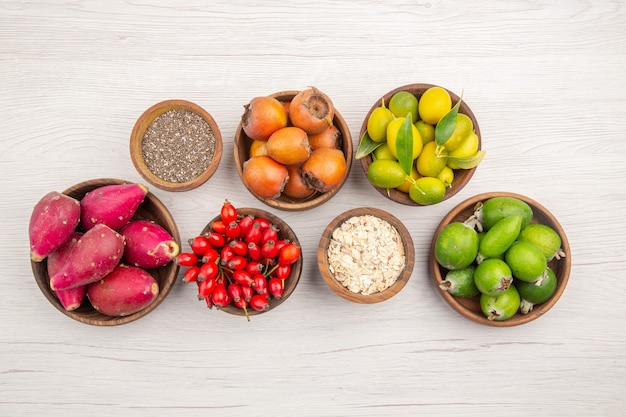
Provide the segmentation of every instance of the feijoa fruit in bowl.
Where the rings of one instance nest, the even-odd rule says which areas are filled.
[[[429,267],[432,279],[439,293],[448,305],[465,317],[477,323],[500,327],[520,325],[537,319],[553,308],[565,290],[571,270],[571,257],[568,239],[562,226],[551,212],[537,201],[519,194],[508,192],[490,192],[477,195],[460,203],[444,216],[433,235],[429,259]]]
[[[265,96],[254,97],[246,105],[235,134],[234,158],[238,174],[244,185],[251,194],[268,206],[284,210],[306,210],[323,204],[335,195],[342,187],[350,170],[353,158],[352,138],[348,126],[328,95],[313,86],[303,90],[284,91]]]
[[[442,87],[430,84],[409,84],[391,90],[374,103],[362,123],[355,158],[359,160],[369,181],[379,193],[392,200],[402,204],[417,206],[436,204],[455,195],[468,183],[485,154],[482,148],[482,139],[477,119],[464,98]]]

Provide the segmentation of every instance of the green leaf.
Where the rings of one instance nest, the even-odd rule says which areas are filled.
[[[397,135],[396,146],[398,161],[406,174],[410,176],[413,162],[413,141],[412,120],[412,116],[409,112],[405,118],[400,127]]]
[[[437,145],[443,145],[451,136],[453,134],[456,127],[456,122],[457,116],[460,106],[462,99],[462,94],[455,106],[445,115],[442,118],[437,124],[435,128],[435,138]]]
[[[366,131],[361,138],[357,150],[355,154],[355,159],[360,159],[368,155],[372,152],[377,148],[383,144],[383,142],[376,142],[371,139]]]
[[[478,166],[483,159],[486,153],[487,152],[483,150],[479,150],[475,155],[468,157],[461,157],[463,158],[448,156],[448,161],[454,162],[459,168],[464,169],[470,169]]]

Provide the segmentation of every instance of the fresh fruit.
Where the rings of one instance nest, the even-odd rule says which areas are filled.
[[[449,270],[461,269],[469,267],[475,260],[478,250],[478,233],[471,227],[462,222],[452,222],[445,226],[436,238],[435,247],[435,258],[440,265]]]
[[[434,86],[425,91],[419,100],[418,109],[420,118],[431,125],[436,125],[442,117],[450,111],[452,107],[451,98],[448,92],[443,87]]]
[[[287,166],[288,174],[288,179],[283,190],[282,194],[287,197],[297,200],[305,199],[309,197],[315,193],[314,189],[310,187],[305,183],[301,174],[301,166],[290,165]]]
[[[452,185],[454,178],[454,172],[450,167],[446,166],[441,171],[437,176],[437,178],[443,182],[447,189],[448,188],[452,187]]]
[[[422,120],[417,120],[414,124],[421,136],[423,144],[424,145],[435,140],[435,128],[433,125],[429,124]]]
[[[440,283],[439,287],[441,290],[446,291],[452,295],[463,298],[470,298],[480,294],[480,293],[474,281],[474,276],[475,266],[471,265],[466,268],[448,271],[445,276],[444,280]]]
[[[396,160],[389,146],[386,142],[384,142],[373,151],[374,159],[375,160],[379,159],[383,159]]]
[[[548,262],[556,258],[557,260],[566,255],[561,248],[561,239],[557,232],[549,226],[538,223],[531,223],[522,230],[519,236],[519,240],[533,244],[539,248],[542,251]]]
[[[421,205],[429,205],[438,203],[442,201],[445,195],[446,187],[442,181],[435,177],[421,177],[414,182],[409,188],[409,195],[411,200]]]
[[[319,148],[333,148],[340,149],[342,141],[341,133],[338,128],[334,124],[325,129],[321,132],[316,134],[312,134],[308,135],[309,144],[312,150]]]
[[[448,152],[453,152],[465,141],[469,134],[473,132],[473,123],[470,117],[463,113],[457,113],[456,119],[456,123],[455,128],[451,136],[447,139],[443,145]]]
[[[382,188],[395,188],[401,186],[405,181],[406,174],[397,160],[383,159],[379,159],[372,162],[369,166],[367,172],[368,179],[374,186]]]
[[[308,159],[301,165],[301,171],[303,178],[305,184],[319,192],[324,193],[334,190],[342,184],[347,174],[347,163],[343,151],[338,149],[320,148],[313,151]]]
[[[502,260],[495,258],[491,258],[485,260],[478,265],[474,273],[474,281],[480,293],[492,296],[495,296],[501,294],[509,288],[513,282],[513,278],[510,267]]]
[[[491,228],[486,232],[481,240],[477,257],[477,262],[479,263],[488,258],[498,257],[506,252],[516,239],[520,231],[522,219],[520,215],[514,215],[503,218],[499,221]]]
[[[520,297],[519,293],[514,285],[512,285],[505,291],[495,296],[491,296],[486,294],[481,294],[480,301],[480,306],[483,313],[488,320],[501,321],[507,320],[515,315],[519,308],[520,304]]]
[[[390,122],[387,127],[387,143],[394,158],[398,159],[397,140],[399,131],[401,126],[405,119],[406,118],[400,117],[402,118],[397,118]],[[411,127],[412,135],[412,159],[415,160],[418,156],[422,150],[423,145],[421,137],[416,127],[412,123]]]
[[[392,96],[390,100],[388,105],[389,109],[395,117],[405,117],[409,114],[411,114],[413,120],[418,120],[418,100],[416,96],[411,93],[407,91],[399,91]]]
[[[159,293],[159,286],[155,278],[142,268],[124,265],[118,265],[113,271],[101,279],[88,285],[87,290],[87,297],[94,308],[101,313],[110,316],[127,316],[137,312],[145,308],[155,300]]]
[[[286,166],[276,161],[269,156],[257,156],[251,158],[244,162],[243,167],[243,173],[242,177],[244,183],[254,194],[260,198],[276,198],[280,196],[288,179],[288,172]]]
[[[447,157],[445,153],[436,153],[437,144],[434,142],[429,142],[424,146],[417,159],[416,164],[417,169],[421,176],[437,177],[446,165],[447,161]]]
[[[280,129],[274,132],[268,139],[266,144],[268,155],[276,161],[285,165],[297,165],[302,163],[308,159],[311,153],[311,149],[306,132],[298,127],[289,126]]]
[[[244,106],[245,110],[242,116],[242,129],[248,137],[254,140],[259,140],[266,141],[276,130],[287,126],[288,120],[287,111],[283,103],[274,98],[262,96],[253,98],[248,104]]]
[[[76,243],[72,249],[64,265],[57,273],[50,277],[50,286],[52,290],[67,289],[91,283],[102,278],[112,271],[121,261],[124,249],[124,237],[104,224],[99,224],[86,231]]]
[[[33,262],[40,262],[66,242],[75,230],[80,220],[80,203],[75,199],[59,192],[54,191],[48,193],[37,202],[32,211],[29,223],[30,257]]]
[[[510,267],[513,274],[517,279],[528,282],[537,282],[544,278],[546,273],[547,263],[546,259],[542,251],[534,245],[527,242],[516,241],[508,250],[505,255],[506,262]]]
[[[553,270],[549,268],[547,268],[546,278],[542,280],[539,284],[522,281],[517,281],[515,284],[521,297],[520,312],[523,314],[527,314],[532,311],[535,305],[543,303],[549,300],[556,291],[557,285],[557,278]]]
[[[367,132],[370,138],[375,142],[382,142],[386,140],[387,130],[388,125],[395,117],[389,109],[383,105],[374,109],[368,119],[367,124]]]
[[[318,134],[333,124],[334,112],[334,105],[329,97],[315,87],[311,87],[297,93],[291,102],[289,110],[289,118],[294,126],[301,128],[309,134]]]
[[[73,247],[83,234],[79,232],[74,232],[63,245],[47,256],[47,269],[48,277],[55,275],[63,266],[66,262]],[[71,311],[75,310],[81,306],[86,290],[86,286],[85,285],[63,290],[53,291],[59,301],[66,311]]]
[[[87,193],[80,201],[81,211],[81,227],[87,231],[98,224],[103,224],[114,230],[118,230],[123,226],[129,222],[136,212],[139,206],[144,200],[148,192],[148,188],[142,184],[131,183],[127,184],[112,184],[99,187]]]
[[[460,165],[455,160],[455,158],[468,158],[472,157],[476,155],[479,149],[479,140],[477,134],[471,131],[459,145],[457,148],[447,154],[450,157],[447,162],[448,166],[454,169],[461,169]],[[444,145],[444,149],[448,149],[446,145]]]
[[[267,145],[266,147],[267,141],[257,140],[253,140],[250,146],[249,153],[249,157],[259,156],[268,154]]]
[[[405,193],[409,194],[411,185],[413,185],[414,182],[422,176],[419,174],[414,164],[411,168],[411,172],[410,176],[405,176],[405,178],[403,184],[395,188],[398,190],[404,193]]]
[[[530,222],[533,216],[532,208],[525,202],[515,197],[503,196],[489,198],[483,202],[474,214],[477,218],[484,230],[488,230],[500,220],[505,217],[517,214],[521,216],[522,220],[521,229],[524,229]]]
[[[167,230],[153,221],[143,220],[135,220],[128,223],[120,229],[120,233],[125,237],[125,245],[123,259],[127,263],[134,266],[148,269],[160,267],[165,265],[172,261],[179,253],[180,249],[178,244]]]

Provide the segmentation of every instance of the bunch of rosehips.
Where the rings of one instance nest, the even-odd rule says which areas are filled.
[[[206,301],[208,307],[220,308],[233,305],[243,310],[248,318],[248,306],[257,311],[269,310],[269,301],[272,297],[278,299],[283,295],[285,281],[290,275],[292,265],[301,257],[301,250],[298,245],[278,236],[279,229],[266,218],[249,215],[239,215],[236,208],[226,199],[220,211],[220,217],[210,225],[210,231],[188,240],[192,252],[181,252],[175,260],[177,264],[187,268],[182,279],[187,283],[196,282],[198,287],[198,299]]]

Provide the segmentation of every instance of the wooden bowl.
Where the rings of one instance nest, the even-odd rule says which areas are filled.
[[[132,161],[136,169],[143,178],[156,187],[168,191],[187,191],[204,184],[215,172],[220,162],[222,153],[222,139],[218,125],[209,113],[199,106],[191,102],[183,100],[167,100],[156,104],[146,110],[138,119],[133,128],[130,139],[130,152]],[[184,110],[200,116],[209,126],[212,133],[214,146],[212,157],[205,170],[192,178],[190,171],[179,181],[161,178],[151,170],[146,162],[143,152],[143,144],[146,132],[156,118],[171,110]],[[187,152],[171,150],[172,162],[178,161],[180,165],[190,165],[183,159]],[[198,149],[198,153],[207,150],[205,149]],[[172,145],[176,142],[172,141]]]
[[[346,158],[347,168],[346,175],[340,185],[328,192],[324,193],[315,192],[314,194],[304,199],[295,200],[283,195],[274,199],[268,199],[257,196],[246,186],[251,193],[259,200],[269,206],[277,209],[293,211],[304,210],[319,206],[329,200],[341,189],[347,178],[353,161],[353,148],[352,139],[349,128],[347,124],[337,109],[335,108],[333,123],[338,129],[341,134],[342,143],[341,148]],[[249,150],[250,146],[253,141],[244,133],[241,120],[235,132],[234,145],[234,154],[235,164],[239,177],[243,180],[243,164],[250,156]],[[283,102],[289,102],[294,98],[299,91],[295,90],[276,93],[269,95]]]
[[[543,206],[532,199],[522,195],[508,192],[489,192],[474,196],[460,203],[454,208],[442,219],[433,236],[429,258],[429,267],[432,279],[438,291],[445,301],[455,310],[465,317],[475,322],[486,325],[500,327],[509,327],[527,323],[541,317],[554,306],[564,291],[568,281],[571,268],[571,260],[569,243],[566,234],[556,218]],[[567,255],[559,260],[554,259],[547,265],[556,273],[558,283],[554,295],[544,303],[535,305],[532,311],[524,315],[518,311],[515,316],[503,321],[496,321],[488,320],[482,312],[479,304],[480,296],[469,298],[462,298],[453,296],[446,291],[439,289],[439,285],[445,277],[447,270],[439,265],[435,257],[435,245],[437,237],[446,225],[453,222],[467,220],[474,212],[477,204],[490,198],[502,196],[513,197],[528,203],[533,211],[532,223],[540,223],[551,227],[558,233],[562,241],[561,247]]]
[[[49,286],[49,277],[47,271],[47,260],[40,262],[31,262],[32,270],[37,284],[44,295],[52,305],[68,317],[83,323],[99,326],[111,326],[125,324],[136,320],[146,315],[159,306],[167,296],[175,282],[180,267],[173,262],[161,267],[147,270],[157,281],[159,285],[159,293],[156,299],[148,306],[142,310],[128,316],[116,317],[104,315],[93,308],[86,297],[80,307],[73,311],[66,311],[58,300]],[[154,221],[166,229],[180,246],[180,238],[177,226],[172,216],[166,207],[154,194],[149,191],[133,218],[133,220],[145,219]],[[78,200],[82,199],[86,193],[99,187],[107,185],[129,183],[123,180],[107,178],[86,181],[75,185],[62,192]]]
[[[291,272],[288,278],[284,279],[284,290],[282,296],[279,298],[272,297],[269,301],[269,309],[264,311],[257,311],[251,308],[247,308],[247,312],[249,316],[253,316],[272,311],[285,301],[294,291],[299,281],[301,275],[303,263],[302,254],[299,260],[291,265]],[[271,213],[261,209],[243,207],[245,208],[237,208],[238,214],[243,216],[250,215],[256,218],[261,217],[268,220],[279,229],[278,234],[278,239],[286,239],[295,244],[300,246],[299,240],[294,232],[289,225],[277,216]],[[244,316],[245,311],[231,304],[219,310],[235,315]],[[214,222],[220,219],[219,215],[211,220],[200,233],[201,235],[211,231],[211,227]]]
[[[347,300],[358,303],[367,304],[382,302],[392,297],[402,290],[411,276],[413,270],[415,259],[415,252],[413,242],[410,234],[404,225],[399,219],[387,212],[376,208],[362,207],[349,210],[341,214],[331,221],[323,232],[319,243],[317,255],[318,261],[318,266],[322,276],[327,285],[337,294]],[[342,225],[347,220],[355,216],[364,216],[370,215],[386,221],[390,224],[395,227],[401,238],[404,247],[405,257],[405,265],[403,269],[394,284],[382,291],[367,295],[359,293],[352,292],[336,279],[329,266],[328,251],[334,230]]]
[[[475,172],[476,168],[470,169],[458,169],[454,170],[454,178],[451,187],[447,187],[443,200],[444,201],[450,198],[456,194],[468,183]],[[436,85],[429,84],[409,84],[397,88],[386,93],[382,98],[388,104],[392,96],[398,92],[403,91],[407,91],[413,94],[419,99],[426,90]],[[396,202],[411,206],[421,206],[419,204],[410,199],[409,195],[396,189],[388,189],[373,187],[382,195]],[[477,119],[464,99],[460,104],[459,112],[467,115],[472,120],[474,128],[479,140],[479,150],[481,149],[482,143],[480,130]],[[361,127],[359,138],[362,138],[367,130],[367,121],[374,110],[381,105],[381,99],[378,99],[372,106],[364,120]],[[369,166],[373,160],[371,154],[359,159],[366,176]],[[451,97],[453,107],[459,100],[459,96],[453,92],[446,89]]]

